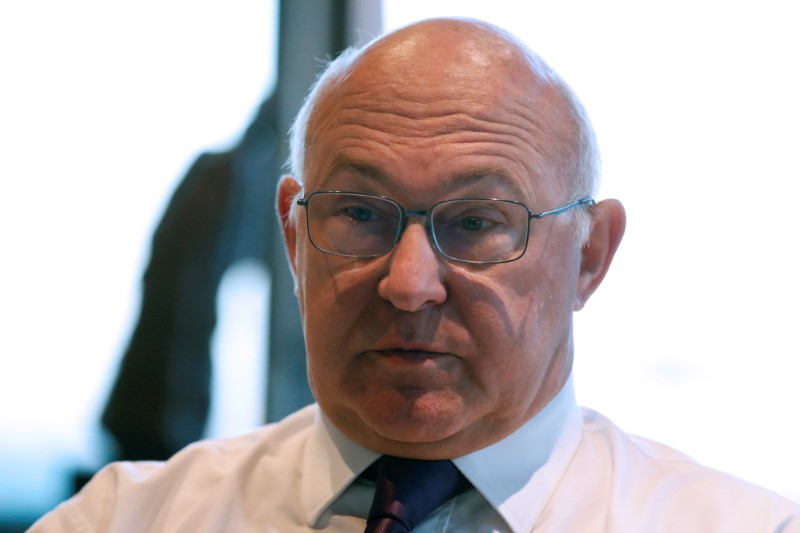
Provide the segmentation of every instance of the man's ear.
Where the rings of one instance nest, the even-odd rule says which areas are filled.
[[[296,239],[297,232],[295,222],[291,216],[291,211],[297,196],[301,192],[302,187],[295,179],[290,176],[282,176],[279,182],[277,193],[277,203],[276,208],[283,233],[285,249],[294,275],[296,276],[297,272],[296,257],[296,248],[297,244]]]
[[[602,281],[607,272],[625,231],[626,219],[624,208],[619,201],[611,199],[602,201],[592,207],[592,220],[589,238],[581,250],[581,264],[574,310],[580,310]]]

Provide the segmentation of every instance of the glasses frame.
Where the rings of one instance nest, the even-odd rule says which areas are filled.
[[[423,210],[413,209],[407,209],[398,202],[385,196],[356,192],[338,191],[318,191],[297,200],[295,204],[305,208],[307,229],[310,242],[319,251],[335,256],[368,259],[379,257],[388,254],[395,248],[407,226],[408,216],[420,216],[425,217],[425,229],[434,248],[439,255],[451,261],[473,264],[498,264],[512,262],[522,258],[527,250],[530,234],[530,220],[539,220],[547,216],[559,214],[576,207],[585,205],[591,206],[596,203],[592,197],[585,197],[547,211],[535,212],[523,203],[513,200],[494,198],[484,198],[472,197],[448,199],[438,202]],[[518,255],[509,259],[489,261],[478,261],[458,258],[450,256],[441,249],[431,224],[431,213],[437,207],[444,204],[465,201],[493,201],[519,205],[528,212],[528,221],[524,246]],[[334,252],[320,247],[313,239],[310,223],[309,210],[309,203],[313,197],[328,194],[351,195],[366,198],[377,198],[394,204],[398,209],[400,213],[398,228],[393,241],[386,251],[370,255],[357,255]]]

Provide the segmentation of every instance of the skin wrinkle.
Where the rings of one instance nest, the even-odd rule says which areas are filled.
[[[448,136],[456,135],[468,138],[473,137],[480,138],[487,135],[499,135],[503,137],[504,142],[514,146],[524,146],[524,141],[519,138],[520,133],[537,128],[531,127],[516,126],[513,130],[508,124],[499,125],[462,114],[442,115],[438,117],[423,119],[409,119],[391,120],[399,117],[386,113],[375,113],[386,116],[383,131],[388,134],[397,136],[399,140],[407,138],[415,142],[425,139],[438,140],[443,138],[446,143]],[[343,117],[338,126],[367,127],[359,117],[349,118],[345,112]],[[538,151],[541,147],[531,146]],[[437,127],[437,122],[442,125]]]
[[[500,125],[495,123],[496,110],[486,109],[486,105],[482,104],[467,112],[463,111],[466,103],[462,101],[453,102],[452,109],[448,107],[434,114],[421,105],[419,111],[405,110],[401,112],[395,104],[386,103],[382,105],[369,103],[362,94],[354,94],[355,102],[349,105],[345,104],[331,110],[330,115],[337,117],[328,119],[323,116],[319,116],[320,124],[335,123],[340,126],[350,123],[355,126],[360,125],[358,115],[366,113],[375,113],[385,116],[384,124],[386,128],[393,126],[395,130],[386,130],[387,133],[415,138],[437,138],[451,133],[479,135],[483,134],[502,135],[507,137],[506,141],[513,145],[523,147],[528,133],[535,132],[542,139],[554,138],[559,145],[568,144],[569,132],[559,132],[547,126],[545,117],[536,115],[531,118],[526,116],[535,106],[529,102],[517,102],[512,106],[500,106],[509,120]],[[560,154],[548,152],[546,143],[541,145],[529,145],[535,152],[548,155],[551,162],[555,162]],[[427,126],[432,121],[441,121],[444,126],[439,128]],[[446,102],[437,101],[437,107],[445,106]],[[396,124],[391,118],[399,119],[404,123]],[[314,143],[315,137],[311,136],[308,143]],[[419,120],[424,120],[426,124],[420,124]]]
[[[455,142],[480,143],[485,135],[491,135],[494,143],[505,143],[524,152],[538,154],[540,161],[539,168],[557,169],[556,174],[566,172],[562,161],[569,149],[570,142],[563,139],[567,133],[562,128],[554,129],[552,117],[536,113],[531,117],[525,116],[538,107],[546,110],[546,106],[531,105],[532,95],[526,98],[527,103],[514,100],[514,106],[498,106],[506,119],[503,124],[496,124],[496,109],[492,110],[488,104],[480,103],[480,112],[465,113],[429,112],[425,118],[413,113],[402,114],[391,109],[398,107],[389,102],[378,106],[365,97],[364,91],[351,91],[354,98],[350,104],[338,102],[327,115],[319,113],[320,128],[324,124],[349,125],[357,130],[352,136],[358,138],[358,127],[370,127],[363,124],[363,114],[378,113],[386,117],[382,122],[384,132],[398,136],[394,141],[400,145],[426,138],[431,140],[430,146],[442,143]],[[543,96],[562,98],[557,92],[536,91]],[[551,140],[552,142],[528,143],[532,132],[535,139]],[[309,136],[309,147],[316,142],[316,136]],[[392,117],[404,119],[400,124],[393,124]],[[452,120],[454,116],[464,117],[464,122]],[[309,131],[316,131],[314,117]],[[459,98],[456,104],[464,107],[463,98]],[[437,100],[437,110],[443,104]],[[521,166],[525,166],[525,161],[519,160]],[[444,133],[454,134],[455,139],[449,136]],[[437,127],[437,122],[445,125]],[[474,141],[468,136],[476,136]],[[525,200],[531,202],[532,197]],[[432,120],[435,126],[430,126]]]
[[[402,337],[424,342],[430,342],[434,340],[434,336],[438,330],[439,321],[450,318],[457,323],[463,323],[464,317],[457,314],[461,309],[451,306],[445,309],[438,307],[434,308],[436,312],[435,316],[416,317],[412,314],[396,310],[393,318],[384,322],[386,329],[377,330],[369,338],[369,343],[377,341],[389,328],[394,327],[400,331]],[[490,308],[495,312],[500,311],[500,316],[491,323],[485,323],[486,327],[498,327],[503,328],[506,335],[518,335],[518,331],[506,328],[511,322],[511,314],[506,307],[503,299],[489,291],[479,291],[480,297],[472,301],[477,306],[483,305]],[[332,288],[337,298],[347,299],[352,297],[354,292],[364,289],[356,284],[346,285],[341,284],[342,276],[334,276],[341,273],[343,265],[333,267],[327,255],[323,258],[329,266],[328,271],[334,280]],[[352,259],[352,264],[344,266],[353,278],[369,275],[360,270],[374,268],[379,269],[381,265],[374,265],[378,260],[389,261],[391,254],[372,260]],[[372,316],[382,311],[366,307],[362,316]],[[475,266],[485,270],[489,269],[489,265],[477,265],[470,267],[463,266],[459,268],[475,270]],[[475,277],[474,283],[481,284],[481,278]],[[519,296],[526,294],[517,292]],[[352,335],[357,331],[350,331]]]
[[[529,205],[537,205],[544,204],[544,199],[539,203],[540,197],[529,183],[522,181],[518,177],[520,173],[527,174],[532,171],[522,170],[510,174],[508,167],[502,168],[493,164],[483,167],[472,165],[469,167],[490,171],[482,176],[485,177],[495,175],[506,178],[515,182],[516,186],[508,189],[510,194],[503,194],[510,199],[518,200]],[[412,201],[394,196],[388,195],[408,207],[427,207],[435,201],[444,199],[454,196],[464,196],[460,191],[457,195],[453,193],[445,194],[456,185],[460,185],[457,181],[463,172],[459,171],[455,174],[445,174],[438,176],[442,182],[437,187],[438,194],[431,196],[426,196],[426,200],[419,205]],[[319,186],[311,187],[308,190],[339,189],[335,182],[338,175],[334,172],[336,163],[334,160],[330,170],[323,171],[323,177]],[[384,185],[388,185],[391,181],[397,182],[412,177],[411,173],[392,176],[393,180],[386,178],[382,180],[375,180]],[[339,152],[343,154],[345,159],[357,160],[361,157],[350,155],[355,150],[349,149],[343,149]],[[497,152],[480,151],[477,155],[500,158],[504,156]],[[476,155],[474,146],[471,146],[472,154],[454,155],[455,160],[463,158],[468,160]],[[528,161],[521,158],[513,157],[519,169],[523,169]],[[375,162],[365,161],[365,165],[374,167],[380,163],[376,160]],[[413,185],[408,185],[405,190],[410,194],[415,190]],[[398,143],[392,143],[393,150],[397,152],[401,148]],[[359,148],[364,148],[363,143],[356,142]],[[433,164],[437,163],[438,159],[434,156]],[[474,196],[474,194],[466,194],[466,196]]]
[[[539,149],[539,143],[533,143],[520,140],[518,134],[499,135],[495,132],[476,132],[469,130],[465,132],[461,130],[449,136],[435,136],[427,143],[423,142],[421,147],[434,149],[442,144],[474,144],[478,141],[469,142],[469,137],[474,136],[481,138],[483,142],[490,141],[489,146],[495,147],[493,152],[485,152],[481,155],[500,155],[497,151],[499,145],[505,145],[514,151],[510,155],[502,154],[506,157],[511,157],[521,169],[525,169],[520,175],[520,181],[526,185],[526,194],[521,198],[509,198],[522,201],[528,205],[541,205],[542,209],[551,207],[543,205],[538,201],[528,180],[522,180],[521,175],[539,175],[546,179],[553,177],[552,167]],[[387,132],[385,121],[372,118],[370,122],[362,123],[356,126],[345,120],[339,121],[338,128],[340,135],[335,142],[342,144],[350,142],[355,146],[363,147],[370,142],[364,140],[367,134],[374,130],[374,125],[377,121],[382,125],[380,131]],[[407,136],[398,136],[388,132],[392,137],[391,148],[384,147],[385,151],[397,150],[401,147],[408,145],[420,144],[420,137],[417,132],[426,129],[427,120],[413,128],[409,127]],[[498,125],[498,129],[502,129],[505,125]],[[523,137],[530,137],[530,132]],[[505,143],[509,139],[512,143]],[[329,173],[323,171],[324,176]],[[539,157],[530,157],[535,154]],[[466,137],[468,142],[463,142]]]
[[[364,183],[359,179],[360,185],[350,186],[339,186],[338,183],[349,183],[347,176],[352,175],[365,178],[374,183],[376,182],[386,188],[393,180],[380,169],[365,161],[351,159],[339,153],[335,158],[331,168],[320,181],[318,190],[339,190],[353,192],[365,192],[384,196],[370,183]],[[452,176],[443,176],[440,188],[450,194],[437,201],[463,197],[457,191],[476,183],[498,182],[511,191],[511,194],[481,195],[479,197],[503,197],[500,199],[513,199],[522,197],[524,193],[513,178],[507,175],[505,169],[497,166],[493,167],[477,167],[467,168]],[[433,204],[416,206],[403,206],[407,208],[428,209]]]

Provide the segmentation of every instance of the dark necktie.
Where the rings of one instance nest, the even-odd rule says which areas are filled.
[[[432,461],[383,456],[376,463],[377,469],[376,491],[368,517],[365,533],[406,533],[412,531],[414,527],[436,508],[469,485],[463,476],[449,460]]]

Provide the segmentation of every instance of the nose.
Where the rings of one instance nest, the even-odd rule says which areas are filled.
[[[387,259],[388,269],[378,284],[378,295],[402,311],[412,312],[443,303],[447,297],[447,292],[442,278],[443,260],[429,241],[424,223],[409,223],[397,244]]]

